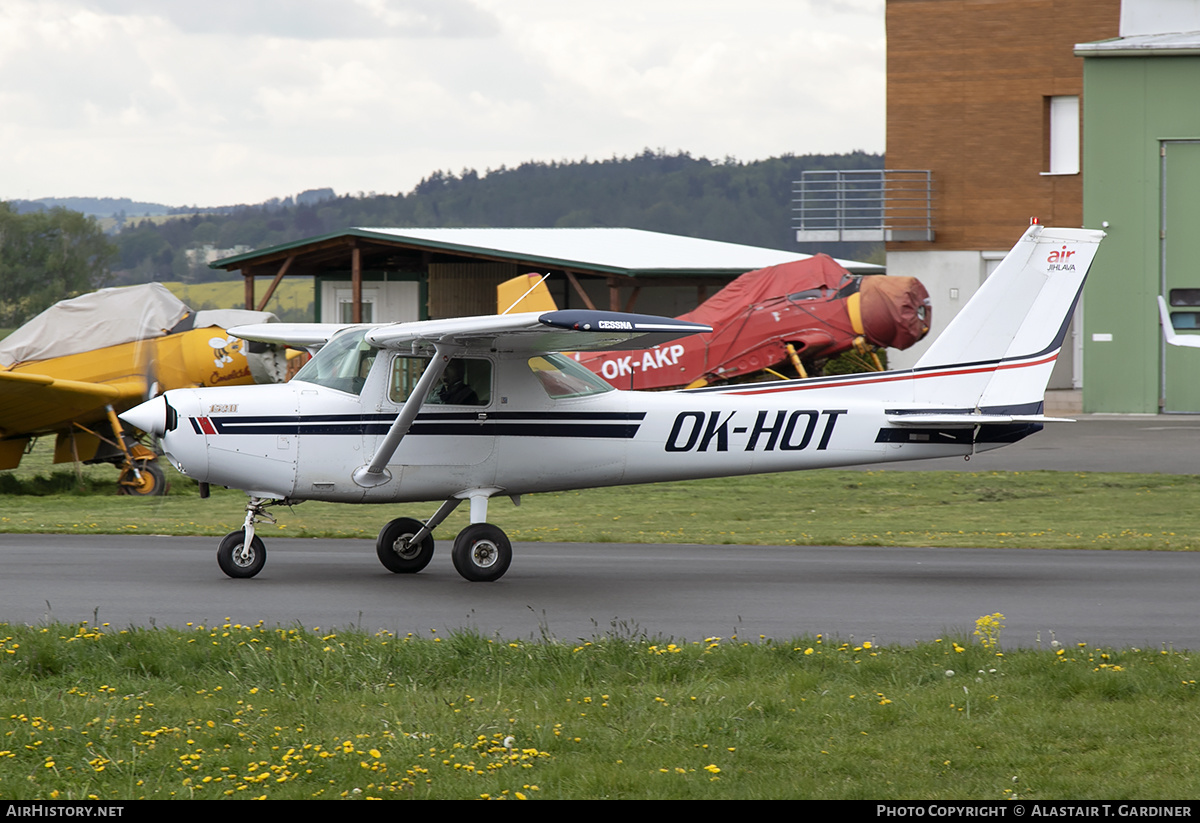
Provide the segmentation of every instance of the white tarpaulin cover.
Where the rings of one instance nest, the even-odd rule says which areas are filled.
[[[43,360],[164,336],[192,311],[159,282],[125,287],[108,288],[57,303],[32,319],[0,342],[0,366],[8,367],[18,363]],[[275,319],[274,314],[241,310],[198,311],[193,326],[198,328],[213,325],[269,322]]]

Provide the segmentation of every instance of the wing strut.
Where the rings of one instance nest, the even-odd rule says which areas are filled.
[[[441,377],[450,358],[446,347],[435,343],[435,354],[425,370],[369,463],[355,470],[352,475],[354,483],[367,488],[381,485],[390,481],[392,476],[385,468],[411,426],[434,386]]]

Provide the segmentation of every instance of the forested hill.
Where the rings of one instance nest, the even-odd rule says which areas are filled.
[[[480,173],[468,169],[458,173],[440,171],[426,177],[409,194],[344,196],[298,205],[289,199],[251,207],[236,207],[226,214],[197,214],[189,217],[130,223],[114,238],[121,252],[114,268],[116,282],[131,283],[154,279],[196,281],[228,276],[208,269],[195,250],[207,247],[231,254],[354,227],[628,227],[811,253],[818,251],[860,259],[872,253],[868,246],[845,244],[820,248],[797,246],[791,226],[792,183],[807,169],[882,169],[883,156],[858,152],[836,155],[786,156],[745,163],[730,158],[719,161],[647,150],[638,156],[597,161],[535,162]]]

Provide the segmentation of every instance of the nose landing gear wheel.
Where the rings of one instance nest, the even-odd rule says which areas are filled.
[[[470,581],[479,582],[492,582],[502,577],[509,567],[512,557],[511,543],[502,530],[492,524],[480,523],[471,525],[462,530],[456,538],[452,554],[454,566],[461,576]]]
[[[412,543],[412,537],[425,525],[413,518],[398,518],[387,523],[381,531],[377,540],[377,554],[384,567],[395,573],[417,573],[427,566],[434,554],[435,542],[432,534],[427,535],[419,544]]]
[[[259,537],[254,536],[249,546],[245,546],[244,530],[238,530],[227,535],[220,543],[217,555],[218,565],[225,574],[232,578],[250,578],[258,574],[264,566],[266,558],[265,546]]]

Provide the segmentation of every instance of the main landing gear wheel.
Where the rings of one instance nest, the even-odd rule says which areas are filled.
[[[502,577],[509,567],[512,557],[511,543],[502,530],[492,524],[480,523],[471,525],[462,530],[456,538],[452,554],[453,563],[460,575],[469,581],[482,582],[492,582]]]
[[[123,495],[140,496],[160,496],[165,495],[168,487],[164,470],[159,465],[148,463],[138,467],[136,472],[132,467],[124,470],[120,475],[118,481],[118,492]]]
[[[265,546],[257,535],[252,538],[249,547],[245,546],[244,530],[238,530],[227,535],[220,543],[217,555],[218,565],[225,574],[232,578],[251,578],[258,574],[264,566],[266,558]]]
[[[412,538],[424,525],[418,520],[411,518],[398,518],[387,523],[380,532],[377,541],[377,554],[383,566],[394,573],[411,574],[419,572],[427,566],[434,554],[435,542],[431,532],[419,543],[413,543]]]

